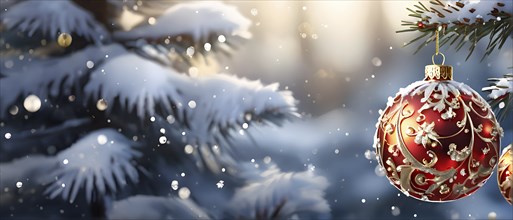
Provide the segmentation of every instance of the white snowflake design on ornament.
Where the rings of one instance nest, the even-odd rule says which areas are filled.
[[[444,121],[456,117],[456,113],[452,109],[460,109],[460,103],[457,97],[461,96],[460,95],[460,90],[467,95],[473,95],[472,91],[469,87],[462,83],[457,83],[453,81],[441,81],[443,82],[432,83],[434,82],[426,83],[421,83],[419,84],[415,83],[411,85],[404,90],[411,91],[412,87],[417,89],[412,91],[409,95],[413,96],[419,94],[424,93],[424,97],[420,101],[425,103],[417,112],[421,112],[427,109],[432,109],[435,111],[442,112],[441,117]],[[425,80],[420,82],[426,82]],[[452,97],[449,95],[452,94]]]
[[[424,122],[417,130],[416,136],[414,140],[416,144],[422,144],[425,149],[427,145],[429,145],[433,147],[436,146],[435,144],[440,142],[438,140],[439,136],[434,130],[435,123],[433,122],[429,123]]]
[[[478,93],[465,84],[450,80],[426,80],[415,82],[399,91],[394,98],[389,97],[386,110],[380,112],[380,118],[378,122],[374,146],[379,163],[393,185],[404,193],[417,199],[434,202],[452,201],[469,195],[479,188],[490,176],[496,164],[498,149],[499,139],[503,132],[488,104]],[[475,148],[482,149],[482,154],[488,159],[483,159]],[[415,145],[422,145],[425,150],[421,151]],[[463,141],[461,138],[469,138]]]

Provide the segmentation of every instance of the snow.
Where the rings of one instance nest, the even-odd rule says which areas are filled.
[[[131,111],[135,109],[138,115],[141,119],[155,114],[155,109],[160,108],[164,109],[168,115],[173,113],[172,105],[175,104],[180,108],[183,102],[178,90],[177,85],[187,83],[187,79],[172,69],[161,65],[152,61],[131,53],[127,53],[115,58],[111,58],[106,62],[91,73],[90,78],[84,89],[88,100],[95,102],[96,100],[103,99],[107,102],[109,106],[106,110],[107,113],[111,112],[115,105],[120,105],[121,108]],[[180,118],[180,115],[175,115],[176,118]],[[119,98],[119,102],[114,101]]]
[[[186,34],[191,35],[194,41],[205,41],[213,33],[225,33],[229,35],[247,38],[252,37],[248,30],[251,24],[251,21],[238,12],[237,8],[233,6],[227,5],[221,2],[211,1],[199,1],[195,2],[179,3],[166,10],[161,16],[156,19],[155,24],[151,25],[140,26],[126,32],[115,32],[114,37],[121,40],[133,40],[141,38],[148,38],[152,39],[165,38],[169,36],[176,36]]]
[[[108,39],[110,36],[106,29],[94,19],[93,15],[81,8],[70,0],[62,0],[58,1],[25,1],[17,4],[9,8],[1,17],[2,23],[6,25],[7,29],[16,29],[20,31],[25,32],[31,37],[36,31],[40,31],[56,40],[59,33],[69,33],[73,35],[81,36],[96,43],[101,43],[104,39]]]
[[[2,69],[6,77],[0,79],[0,94],[10,94],[7,96],[4,95],[0,101],[0,118],[6,117],[7,109],[20,97],[24,98],[31,94],[35,95],[41,99],[45,99],[50,96],[55,97],[59,95],[68,95],[79,80],[82,77],[88,73],[87,62],[91,61],[95,63],[100,63],[105,59],[102,54],[111,54],[112,57],[125,51],[119,44],[112,44],[108,46],[91,46],[71,54],[69,56],[63,57],[44,59],[35,59],[31,62],[19,68],[7,69]]]
[[[56,59],[36,60],[27,68],[18,70],[18,61],[5,63],[8,72],[2,72],[2,94],[7,93],[0,101],[3,109],[8,109],[14,102],[33,94],[44,100],[53,95],[63,95],[66,103],[70,87],[86,93],[90,102],[82,104],[94,110],[78,117],[94,122],[92,126],[113,126],[113,129],[102,129],[88,134],[67,149],[49,145],[44,139],[24,148],[23,152],[29,154],[33,148],[53,149],[48,154],[59,153],[54,157],[29,156],[30,158],[0,163],[2,175],[0,189],[10,188],[9,196],[2,195],[2,200],[13,199],[1,208],[5,216],[25,212],[16,205],[19,198],[31,200],[45,210],[39,213],[55,218],[79,218],[79,214],[89,212],[89,207],[77,198],[84,194],[88,196],[95,191],[106,197],[115,192],[117,198],[107,216],[112,219],[190,219],[216,217],[223,219],[244,218],[297,218],[306,213],[313,215],[304,219],[329,218],[330,214],[338,218],[375,218],[380,215],[412,216],[411,211],[419,212],[422,218],[445,216],[443,210],[426,203],[410,202],[404,195],[399,198],[392,187],[375,187],[384,183],[386,178],[375,178],[375,164],[368,164],[373,152],[365,151],[371,144],[372,136],[365,126],[375,116],[366,114],[369,106],[375,106],[374,100],[363,101],[366,109],[358,114],[335,111],[321,118],[307,121],[295,120],[274,126],[263,127],[261,122],[279,122],[295,113],[296,101],[290,92],[280,90],[277,84],[266,85],[260,82],[221,73],[209,76],[189,77],[151,59],[144,58],[113,45],[122,53],[116,54],[94,46]],[[11,129],[15,125],[7,118],[1,134],[5,137],[0,141],[2,150],[25,137],[36,139],[53,128],[45,126],[33,126],[37,131],[36,136]],[[196,45],[189,51],[191,56],[203,50],[214,49],[217,43],[225,43],[231,32],[209,33],[213,42]],[[507,211],[496,197],[488,196],[484,199],[474,199],[472,208],[483,202],[486,209],[497,211],[499,218]],[[205,40],[206,32],[194,31],[213,27],[193,24],[181,17],[175,23],[184,30],[191,30],[190,35],[199,35],[198,40]],[[210,162],[225,153],[226,144],[220,138],[230,139],[230,145],[241,153],[231,161]],[[114,116],[135,110],[144,125],[121,123]],[[65,130],[83,123],[64,114],[65,121],[57,134],[68,139],[74,135]],[[138,6],[140,13],[145,5],[164,5],[169,3],[161,1],[111,0],[120,4]],[[114,129],[122,130],[131,139],[149,143],[144,149],[144,158],[132,147],[133,143]],[[49,200],[47,196],[37,196],[45,183],[38,181],[41,176],[51,179],[47,194],[66,199]],[[121,188],[128,182],[137,182],[141,167],[149,165],[148,176],[141,177],[137,186]],[[466,201],[448,204],[444,210],[466,210]],[[203,162],[216,173],[200,172],[195,165]],[[163,18],[162,32],[178,30]],[[207,17],[202,10],[195,11],[187,9],[195,14],[179,16],[201,16],[214,20],[219,17]],[[161,56],[151,46],[141,48],[150,55]],[[251,10],[252,16],[269,14],[263,5],[259,12]],[[53,217],[48,203],[55,203],[59,208]],[[372,65],[379,66],[384,56],[377,54]],[[83,99],[80,94],[73,94],[75,104]],[[328,180],[316,172],[323,172],[332,184],[328,190]],[[233,64],[221,64],[232,69],[241,69]],[[346,77],[353,83],[359,82],[357,77]],[[341,98],[358,95],[354,93],[341,94]],[[34,186],[39,188],[35,195],[29,194]],[[138,193],[152,193],[159,196],[134,195]],[[58,216],[64,212],[71,213],[72,217]],[[151,20],[155,26],[163,16]],[[284,171],[271,167],[276,162]],[[19,197],[17,192],[25,192],[29,196]],[[159,30],[153,26],[139,26],[153,28],[148,33]],[[21,108],[17,116],[22,117],[25,111]],[[34,216],[34,211],[27,209],[27,215]],[[20,189],[15,188],[17,182],[23,183]],[[132,159],[139,159],[140,164],[133,163]],[[104,112],[97,113],[95,105]],[[20,121],[14,123],[33,122],[33,120]],[[186,4],[214,4],[208,2]],[[76,82],[85,83],[75,88]],[[167,144],[158,148],[156,143]],[[433,212],[431,216],[421,210]],[[173,110],[172,105],[182,106]],[[497,185],[487,184],[494,189]],[[308,5],[308,11],[315,7]],[[51,104],[44,102],[43,107]]]
[[[2,198],[1,202],[2,206],[6,206],[8,204],[13,204],[18,203],[16,195],[21,195],[18,193],[28,194],[32,189],[40,187],[41,185],[40,179],[50,172],[54,166],[54,159],[49,157],[38,155],[31,155],[0,164],[0,170],[2,174],[0,181],[1,196]],[[16,188],[20,188],[26,191],[17,191]],[[30,196],[34,196],[31,193]]]
[[[504,78],[499,78],[497,82],[495,82],[493,86],[487,87],[485,87],[481,90],[486,91],[491,91],[488,97],[492,99],[497,99],[507,94],[513,94],[513,79],[511,78],[506,77]],[[510,75],[513,74],[513,73],[510,73]]]
[[[59,153],[55,158],[58,168],[51,173],[47,177],[51,183],[45,192],[53,199],[59,195],[65,200],[74,201],[81,187],[84,187],[87,201],[91,201],[94,192],[104,195],[109,192],[114,193],[128,183],[127,178],[133,183],[137,183],[139,178],[137,170],[130,161],[142,155],[132,147],[133,143],[124,136],[113,129],[109,128],[105,128],[90,133],[83,137],[69,148]],[[65,159],[68,163],[62,163]]]
[[[215,138],[222,134],[218,131],[233,128],[242,128],[243,123],[248,123],[253,120],[262,119],[272,119],[272,115],[295,116],[295,105],[296,101],[293,97],[291,91],[278,91],[279,84],[264,85],[259,81],[254,81],[225,74],[217,74],[209,76],[197,78],[187,84],[177,84],[185,97],[184,100],[194,100],[194,108],[185,108],[187,113],[185,118],[188,122],[190,131],[187,134],[188,142],[196,144],[215,144]]]
[[[171,6],[177,2],[173,1],[151,1],[131,0],[107,0],[108,3],[115,7],[119,11],[127,10],[141,15],[148,16],[156,16],[160,15],[167,9]]]
[[[436,7],[438,11],[442,12],[445,16],[444,18],[440,18],[436,13],[430,12],[426,12],[422,17],[430,17],[429,23],[442,23],[449,24],[449,26],[454,25],[453,23],[458,21],[464,23],[468,23],[470,24],[475,23],[477,18],[483,19],[485,22],[497,20],[497,18],[490,13],[495,8],[510,14],[513,14],[513,1],[493,0],[486,0],[478,1],[468,0],[460,1],[452,0],[447,2],[447,4],[459,9],[458,13],[450,13],[443,11],[440,7]],[[465,4],[463,8],[456,6],[456,2],[460,2]],[[500,7],[496,4],[499,3],[506,4],[502,7]],[[469,22],[463,21],[464,17],[470,20]],[[452,11],[456,11],[454,9],[448,7],[446,8]],[[475,9],[473,13],[468,10]]]
[[[254,81],[225,74],[218,74],[205,77],[191,78],[176,72],[172,69],[146,59],[134,54],[129,53],[111,59],[95,69],[84,89],[88,100],[92,101],[103,99],[109,106],[106,110],[107,114],[118,105],[123,109],[134,110],[141,119],[150,117],[151,121],[155,121],[156,109],[165,109],[162,118],[171,116],[175,119],[187,122],[187,132],[182,132],[188,143],[201,145],[199,153],[208,154],[203,146],[215,144],[218,139],[223,137],[225,131],[242,126],[249,127],[251,120],[273,120],[273,117],[280,116],[290,117],[295,116],[295,101],[290,91],[278,91],[279,84],[264,85],[259,81]],[[213,169],[218,170],[216,166],[211,163]],[[176,105],[177,109],[173,109],[172,105]],[[163,137],[161,143],[165,142]]]
[[[162,197],[142,195],[136,195],[123,200],[117,201],[115,202],[111,211],[108,215],[109,219],[210,219],[209,215],[189,199],[179,199],[175,197]]]
[[[329,216],[330,208],[327,202],[324,198],[324,191],[328,186],[328,181],[324,177],[316,175],[313,171],[296,172],[282,172],[275,167],[271,167],[266,171],[261,174],[261,178],[250,181],[249,184],[237,190],[234,195],[228,206],[228,216],[238,219],[253,219],[257,218],[268,219],[283,219],[290,218],[298,214],[310,213],[317,218],[325,218]]]

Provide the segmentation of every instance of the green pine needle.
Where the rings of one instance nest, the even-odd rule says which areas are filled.
[[[430,9],[420,2],[414,6],[415,10],[408,8],[406,9],[411,13],[407,16],[414,18],[414,21],[401,21],[403,26],[407,28],[395,32],[398,33],[418,31],[422,34],[404,45],[407,46],[417,42],[421,42],[415,52],[416,53],[429,44],[434,41],[434,34],[439,25],[443,27],[440,38],[441,47],[452,48],[458,51],[467,46],[468,48],[468,54],[465,60],[468,60],[475,50],[478,42],[488,38],[488,42],[481,61],[497,49],[501,49],[507,40],[513,37],[513,17],[512,15],[502,11],[492,13],[495,17],[499,17],[502,19],[471,23],[455,22],[448,24],[429,23],[429,18],[425,14],[429,12],[440,13],[448,12],[442,8],[447,7],[439,0],[430,1]],[[453,13],[457,13],[461,10],[455,7],[450,7]],[[419,23],[423,24],[420,28]]]

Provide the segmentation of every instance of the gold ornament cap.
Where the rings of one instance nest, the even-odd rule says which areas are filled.
[[[432,60],[433,64],[431,65],[426,65],[425,68],[425,76],[424,80],[434,80],[438,81],[443,80],[452,80],[453,78],[453,67],[448,65],[444,65],[445,60],[445,56],[441,53],[439,53],[442,57],[443,59],[442,64],[435,64],[434,59],[434,57],[436,54],[432,56]]]

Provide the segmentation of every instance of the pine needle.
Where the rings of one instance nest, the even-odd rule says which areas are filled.
[[[406,9],[411,13],[407,15],[413,19],[413,21],[408,21],[402,20],[402,25],[407,28],[395,32],[399,33],[417,31],[421,32],[420,36],[415,38],[403,46],[411,45],[416,42],[420,42],[417,51],[431,43],[433,39],[425,39],[428,33],[434,33],[438,26],[443,26],[444,35],[453,34],[450,36],[442,39],[441,45],[449,48],[454,45],[454,49],[457,51],[468,45],[468,49],[467,60],[474,53],[477,43],[487,36],[488,42],[482,60],[497,49],[501,49],[507,40],[513,38],[513,19],[512,15],[506,12],[502,11],[497,12],[495,8],[490,9],[490,16],[494,16],[502,19],[492,19],[487,21],[476,19],[475,21],[469,20],[455,21],[448,23],[440,23],[436,22],[430,23],[432,12],[444,19],[448,13],[462,13],[467,12],[468,7],[465,7],[465,4],[459,2],[454,6],[446,4],[439,0],[431,0],[429,8],[423,3],[419,2],[413,6],[415,10],[408,8]],[[423,25],[417,25],[420,18]],[[468,40],[472,44],[467,44]]]

